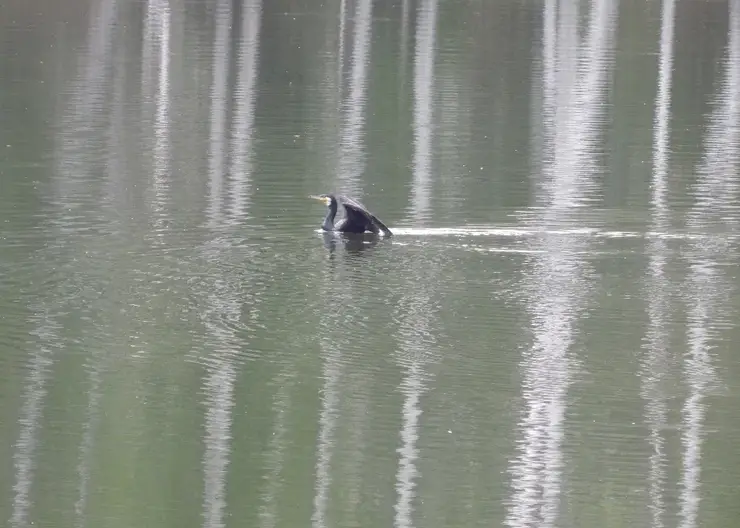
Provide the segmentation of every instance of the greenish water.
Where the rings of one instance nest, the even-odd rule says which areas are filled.
[[[10,2],[0,20],[0,517],[7,527],[253,526],[258,527],[594,527],[727,527],[740,516],[737,500],[740,368],[740,263],[740,4],[736,2],[583,2],[291,1],[195,2],[92,0],[62,4]],[[388,240],[351,241],[318,232],[325,208],[307,195],[338,190],[362,200],[396,235]]]

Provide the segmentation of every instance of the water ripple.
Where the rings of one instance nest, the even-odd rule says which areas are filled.
[[[648,440],[651,447],[649,479],[652,521],[652,528],[662,528],[664,524],[665,507],[664,490],[666,475],[666,458],[663,427],[667,420],[668,406],[665,391],[668,383],[669,353],[669,336],[668,321],[671,314],[670,283],[666,275],[668,247],[664,239],[653,236],[648,246],[650,274],[645,287],[650,291],[648,312],[649,328],[644,341],[645,355],[641,374],[642,380],[642,396],[645,400],[645,419],[650,429]],[[662,4],[659,78],[654,123],[652,197],[652,230],[663,231],[669,227],[670,221],[667,209],[670,120],[673,56],[673,42],[675,7],[675,0],[664,0]]]
[[[573,251],[588,249],[589,239],[583,236],[569,239],[566,246],[562,237],[545,235],[534,248],[546,250],[544,254],[533,258],[528,285],[533,343],[522,353],[522,395],[525,407],[519,425],[518,456],[510,461],[511,489],[506,524],[513,527],[555,526],[558,521],[564,463],[563,445],[565,434],[566,399],[576,364],[572,348],[577,332],[576,324],[587,300],[589,287],[583,262]],[[553,117],[544,122],[543,168],[546,182],[542,190],[542,199],[546,204],[538,225],[550,229],[571,223],[570,209],[584,206],[594,198],[597,188],[591,177],[596,171],[594,143],[600,127],[605,123],[602,117],[608,69],[606,58],[611,54],[618,2],[605,1],[592,4],[588,31],[583,48],[586,57],[577,56],[580,49],[564,43],[570,38],[577,38],[577,12],[575,4],[561,5],[561,23],[557,35],[564,47],[558,48],[557,69],[545,73],[546,79],[555,79],[552,85],[545,81],[543,89],[556,91],[557,96],[545,94],[546,105],[555,105],[544,113]],[[546,2],[545,9],[548,30],[544,46],[554,46],[554,3]],[[555,61],[549,61],[545,68],[555,68]],[[542,53],[552,56],[552,49]]]
[[[682,410],[684,426],[682,441],[684,450],[681,495],[680,528],[692,528],[698,525],[703,441],[706,431],[707,394],[718,384],[714,357],[711,351],[718,339],[719,329],[716,324],[723,319],[733,319],[727,297],[731,282],[719,264],[732,249],[730,239],[713,238],[699,240],[691,244],[687,254],[689,271],[686,287],[688,314],[687,339],[690,348],[684,366],[686,382],[691,390]],[[696,202],[688,216],[689,227],[703,229],[707,226],[720,225],[736,233],[740,227],[740,211],[737,200],[740,196],[740,103],[740,8],[736,1],[729,4],[729,35],[724,75],[707,128],[706,151],[698,170],[698,179],[694,188]]]

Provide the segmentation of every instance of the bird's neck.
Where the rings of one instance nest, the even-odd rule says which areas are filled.
[[[326,231],[334,231],[334,220],[337,213],[337,204],[335,203],[330,204],[329,209],[322,225],[322,229]]]

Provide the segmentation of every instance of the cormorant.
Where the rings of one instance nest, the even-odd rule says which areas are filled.
[[[371,213],[360,203],[355,200],[343,195],[325,194],[310,197],[324,202],[328,209],[327,214],[322,224],[323,231],[334,231],[346,233],[363,233],[367,230],[377,234],[381,232],[388,237],[392,236],[392,233],[384,223]],[[339,221],[335,224],[334,221],[340,204],[344,210],[344,218]]]

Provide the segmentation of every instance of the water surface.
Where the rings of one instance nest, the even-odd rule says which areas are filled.
[[[177,526],[452,527],[729,526],[740,514],[734,492],[740,473],[735,439],[740,431],[738,244],[740,237],[740,5],[731,2],[476,2],[334,0],[320,4],[261,0],[192,2],[89,0],[59,7],[50,3],[6,5],[0,36],[0,461],[0,516],[10,526]],[[395,232],[393,238],[351,240],[318,231],[324,209],[307,195],[339,191],[361,200]]]

